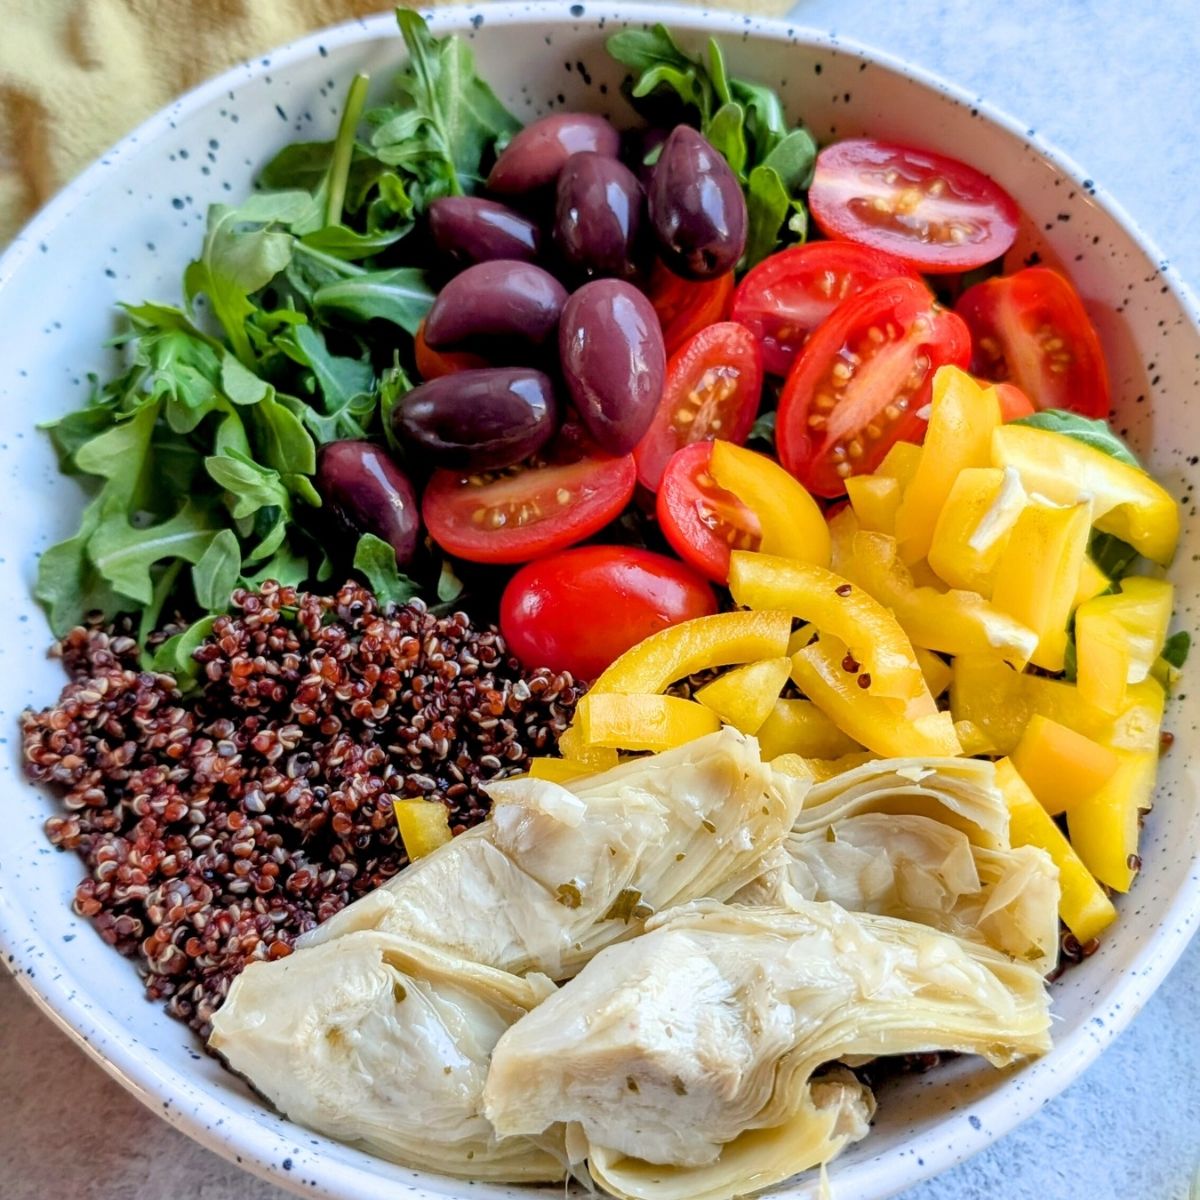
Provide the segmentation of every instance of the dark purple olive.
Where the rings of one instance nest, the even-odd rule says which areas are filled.
[[[420,385],[406,395],[392,413],[395,434],[416,447],[433,465],[456,469],[487,471],[506,467],[527,458],[546,444],[556,430],[558,409],[550,378],[538,370],[517,367],[468,370],[443,376]]]
[[[439,293],[425,320],[424,339],[431,348],[440,349],[466,345],[509,358],[523,346],[540,347],[553,337],[567,294],[561,283],[539,266],[514,260],[496,260],[471,266],[452,279]]]
[[[696,130],[681,124],[670,133],[655,168],[648,195],[649,214],[665,264],[680,275],[697,280],[714,278],[732,270],[743,253],[746,239],[747,217],[745,198],[737,179],[723,157]]]
[[[603,450],[619,455],[630,452],[648,428],[662,395],[666,358],[660,323],[647,297],[634,286],[619,280],[596,280],[574,292],[564,307],[559,329],[559,347],[562,372],[580,418],[592,438]]]
[[[619,134],[605,118],[588,113],[559,113],[538,120],[518,132],[500,154],[488,177],[487,186],[493,192],[509,195],[526,193],[553,183],[568,158],[575,153],[590,151],[615,158],[619,150]]]
[[[328,443],[320,449],[317,462],[316,487],[324,503],[341,522],[355,534],[370,533],[389,543],[395,551],[398,565],[403,566],[413,558],[418,548],[420,527],[418,501],[410,481],[382,447],[365,441],[346,440]]]
[[[616,159],[585,151],[569,158],[558,177],[554,238],[561,257],[568,268],[587,278],[608,276],[626,279],[634,278],[638,270],[638,253],[643,225],[644,193],[634,174]]]
[[[501,259],[531,261],[537,258],[540,232],[533,222],[500,203],[482,198],[454,196],[438,199],[430,205],[428,215],[431,234],[439,249],[459,260],[475,263]]]

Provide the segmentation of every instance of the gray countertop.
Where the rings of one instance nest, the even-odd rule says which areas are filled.
[[[976,91],[1020,118],[1073,156],[1138,219],[1194,286],[1200,286],[1200,12],[1196,0],[1166,0],[1138,7],[1114,0],[902,0],[812,0],[793,9],[793,21],[835,31],[908,58]],[[1013,1134],[964,1165],[907,1194],[907,1200],[1030,1200],[1084,1195],[1091,1200],[1184,1200],[1200,1166],[1200,949],[1197,941],[1129,1029],[1086,1074]],[[6,1105],[0,1124],[0,1196],[5,1200],[169,1200],[284,1200],[279,1188],[252,1178],[175,1132],[89,1062],[40,1016],[7,975],[0,972],[0,1094]]]

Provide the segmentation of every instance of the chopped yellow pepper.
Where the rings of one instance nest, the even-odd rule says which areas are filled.
[[[1080,579],[1073,606],[1077,607],[1107,591],[1111,585],[1110,579],[1095,564],[1089,556],[1085,558],[1080,574]]]
[[[954,724],[956,733],[962,746],[964,756],[992,756],[998,753],[997,748],[981,727],[971,720],[955,720]]]
[[[868,762],[875,761],[877,757],[869,752],[859,752],[843,755],[833,759],[817,758],[804,758],[798,755],[785,754],[772,761],[771,765],[776,769],[798,777],[811,779],[816,784],[833,778]]]
[[[992,434],[1000,422],[999,401],[993,388],[984,388],[965,371],[945,365],[934,374],[930,419],[916,471],[906,490],[896,517],[896,535],[904,561],[913,562],[927,557],[933,539],[935,526],[959,473],[965,468],[986,466],[990,463]]]
[[[899,483],[901,494],[907,488],[916,474],[921,458],[921,447],[915,443],[900,441],[893,444],[876,470],[874,475],[895,479]]]
[[[769,457],[720,439],[713,442],[709,470],[717,484],[739,498],[759,519],[762,531],[760,550],[765,553],[828,566],[830,555],[830,538],[823,511],[801,483]]]
[[[771,767],[782,774],[801,779],[815,780],[815,775],[809,761],[799,754],[785,753],[770,761]]]
[[[840,730],[834,722],[811,701],[795,699],[779,699],[757,733],[763,760],[772,760],[783,754],[796,754],[807,758],[830,759],[861,751],[860,745]]]
[[[401,799],[393,802],[393,808],[403,846],[411,862],[427,855],[452,839],[448,810],[441,802],[422,799]]]
[[[1067,643],[1067,627],[1084,560],[1092,519],[1091,504],[1085,502],[1064,508],[1036,503],[1028,505],[1020,515],[997,565],[992,601],[999,610],[1006,612],[1038,634],[1038,644],[1030,659],[1035,665],[1054,672],[1063,670]]]
[[[1090,872],[1103,883],[1120,892],[1129,890],[1138,868],[1139,813],[1151,807],[1159,756],[1155,750],[1121,752],[1117,770],[1100,790],[1070,811],[1067,818],[1071,843]]]
[[[903,493],[899,479],[878,474],[851,476],[845,480],[850,505],[862,528],[892,534],[895,529],[895,518]]]
[[[539,757],[531,760],[528,775],[533,778],[565,784],[582,777],[594,774],[597,768],[580,760],[565,758]]]
[[[915,654],[930,694],[935,699],[941,696],[949,687],[952,676],[952,668],[941,656],[923,648],[915,648]]]
[[[1005,796],[1010,816],[1010,839],[1013,846],[1033,845],[1045,851],[1058,868],[1060,889],[1059,913],[1063,921],[1081,943],[1088,943],[1115,920],[1117,911],[1054,821],[1041,805],[1008,759],[1003,759],[996,763],[996,783]]]
[[[585,695],[577,705],[577,720],[587,744],[614,749],[662,752],[719,730],[722,724],[716,713],[693,701],[662,695],[597,694],[593,692]]]
[[[619,756],[614,749],[588,744],[585,738],[579,722],[577,718],[572,725],[566,729],[559,739],[557,748],[564,759],[585,764],[594,771],[606,770],[616,766],[619,761]]]
[[[1036,647],[1037,637],[1032,630],[979,595],[965,590],[941,591],[915,584],[910,569],[900,560],[895,538],[865,530],[854,534],[849,555],[844,554],[850,522],[841,514],[834,530],[835,557],[839,570],[890,609],[914,646],[954,655],[989,654],[1023,667]]]
[[[792,658],[792,678],[804,693],[847,735],[862,746],[882,756],[958,756],[961,751],[950,714],[934,710],[911,718],[893,702],[873,694],[859,685],[860,676],[845,669],[846,645],[833,635],[822,633],[819,640],[798,651]]]
[[[954,483],[936,524],[928,555],[929,564],[938,577],[952,587],[991,596],[998,563],[1011,533],[1028,501],[1017,472],[988,467],[974,467],[961,471]]]
[[[1132,665],[1132,647],[1125,630],[1115,613],[1091,607],[1098,601],[1089,601],[1078,608],[1075,624],[1077,671],[1077,684],[1082,697],[1107,713],[1118,713],[1125,704],[1128,680]]]
[[[715,712],[723,721],[748,735],[757,734],[770,714],[790,674],[790,658],[785,655],[731,669],[695,693],[695,700]]]
[[[753,609],[782,609],[845,642],[859,668],[854,674],[865,680],[875,697],[908,700],[926,693],[923,675],[907,636],[892,613],[862,588],[821,567],[745,551],[733,551],[730,562],[729,586],[735,601]]]
[[[992,436],[991,462],[998,467],[1016,467],[1028,493],[1037,493],[1058,504],[1072,505],[1085,500],[1091,501],[1095,526],[1127,542],[1149,559],[1162,564],[1170,563],[1179,537],[1180,517],[1176,500],[1145,472],[1061,433],[1009,423],[996,429]]]
[[[1031,718],[1011,755],[1012,763],[1047,812],[1053,816],[1070,810],[1096,793],[1111,779],[1118,766],[1118,756],[1114,751],[1057,722],[1035,713]]]
[[[739,664],[784,656],[791,631],[791,616],[783,610],[721,613],[692,619],[652,634],[620,656],[597,680],[590,693],[650,694],[663,692],[674,681],[710,668]]]
[[[1026,687],[1027,678],[993,655],[977,653],[955,657],[952,663],[952,679],[950,689],[951,713],[957,723],[969,723],[981,732],[982,738],[996,753],[1009,754],[1017,744],[1033,711]]]

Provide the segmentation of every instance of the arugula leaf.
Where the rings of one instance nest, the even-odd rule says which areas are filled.
[[[1131,572],[1139,557],[1138,550],[1111,534],[1093,531],[1090,538],[1088,552],[1094,563],[1114,584]]]
[[[720,152],[740,181],[745,184],[745,170],[749,152],[746,141],[744,109],[738,103],[728,102],[719,108],[708,125],[706,135],[713,147]]]
[[[747,440],[747,444],[754,443],[759,447],[771,454],[775,453],[776,411],[772,410],[759,415],[754,422]]]
[[[424,272],[415,268],[396,268],[368,273],[326,284],[318,288],[312,298],[313,307],[320,316],[333,314],[356,321],[385,320],[397,325],[413,336],[436,298]]]
[[[1048,409],[1014,420],[1011,424],[1031,427],[1058,433],[1072,438],[1130,466],[1141,469],[1141,464],[1121,439],[1103,419],[1092,419],[1066,410]]]
[[[290,512],[290,494],[277,471],[262,466],[246,455],[236,451],[212,456],[205,459],[205,468],[210,477],[228,493],[227,502],[231,515],[236,519],[249,518],[265,508],[277,508]]]
[[[378,394],[380,420],[385,440],[393,455],[403,460],[405,451],[394,430],[393,415],[395,408],[400,401],[413,387],[413,383],[401,366],[397,355],[394,359],[393,366],[384,371],[379,383]]]
[[[308,556],[296,552],[289,540],[284,543],[276,553],[248,574],[242,575],[247,586],[258,588],[266,580],[274,580],[283,586],[297,586],[305,581],[310,575]]]
[[[1175,669],[1182,669],[1189,655],[1191,644],[1191,637],[1189,631],[1181,630],[1168,637],[1159,656]]]
[[[365,576],[381,607],[404,604],[419,593],[419,588],[413,580],[399,571],[395,551],[391,545],[370,533],[361,536],[357,544],[352,566]]]
[[[157,672],[173,675],[181,692],[186,693],[195,689],[198,683],[200,665],[194,658],[195,652],[212,633],[217,616],[210,614],[199,619],[182,632],[164,641],[156,650],[151,661],[151,669]]]
[[[442,563],[436,590],[437,599],[444,604],[450,604],[457,600],[463,592],[464,586],[461,580],[457,575],[449,559],[444,559]]]
[[[226,528],[217,533],[202,556],[192,568],[192,582],[197,601],[206,611],[224,611],[228,607],[231,595],[241,573],[241,553],[238,539],[233,530]]]
[[[778,142],[762,163],[751,171],[747,193],[748,236],[742,267],[750,268],[774,251],[781,238],[781,229],[785,226],[804,240],[807,228],[807,211],[803,202],[794,194],[808,187],[815,166],[817,147],[814,139],[806,130],[796,129]]]
[[[316,448],[313,440],[300,418],[271,394],[251,411],[256,431],[256,441],[261,447],[261,458],[266,465],[284,474],[312,475],[316,469]]]

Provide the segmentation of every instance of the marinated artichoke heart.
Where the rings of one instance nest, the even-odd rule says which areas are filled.
[[[1007,804],[995,783],[993,763],[915,759],[876,761],[813,788],[793,832],[773,855],[766,874],[735,897],[738,902],[789,905],[793,898],[836,902],[851,911],[875,913],[916,921],[961,937],[977,937],[1046,973],[1055,967],[1059,946],[1057,869],[1046,853],[1034,847],[1009,847]]]
[[[763,764],[756,740],[729,728],[673,749],[565,785],[529,778],[490,784],[491,818],[406,868],[397,876],[299,940],[311,947],[364,928],[392,931],[518,975],[533,969],[560,980],[574,976],[602,947],[636,936],[651,913],[701,897],[726,900],[761,872],[763,856],[780,844],[799,812],[808,784]]]
[[[840,1058],[948,1050],[979,1054],[998,1066],[1049,1049],[1049,1005],[1043,979],[1036,970],[984,945],[894,918],[847,912],[835,904],[797,901],[794,908],[750,908],[699,901],[653,918],[642,938],[604,950],[570,982],[505,1033],[496,1046],[484,1094],[484,1111],[501,1136],[537,1136],[561,1121],[573,1122],[567,1142],[585,1154],[595,1181],[618,1196],[662,1200],[718,1200],[760,1189],[825,1160],[865,1132],[870,1099],[844,1079],[835,1096],[820,1090],[813,1071]]]
[[[481,1098],[493,1046],[508,1027],[555,990],[544,976],[521,978],[462,960],[390,933],[365,931],[294,953],[282,960],[250,964],[235,981],[214,1019],[210,1045],[287,1116],[313,1129],[410,1166],[469,1178],[532,1182],[564,1179],[567,1159],[561,1136],[499,1138],[481,1112]]]

